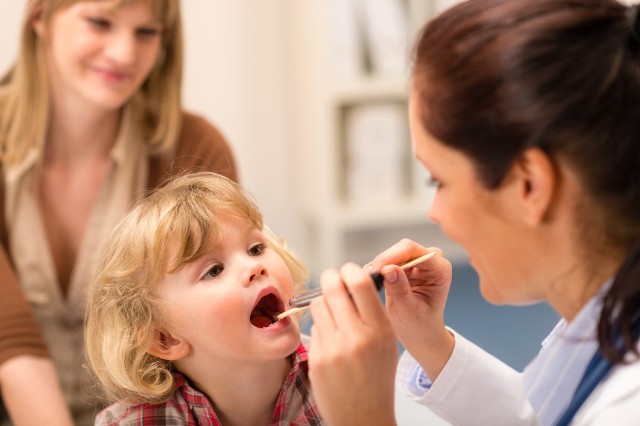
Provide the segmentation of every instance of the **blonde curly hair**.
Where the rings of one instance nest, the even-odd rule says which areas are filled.
[[[223,214],[246,218],[265,234],[268,243],[284,260],[291,274],[296,290],[303,288],[308,277],[307,270],[287,247],[284,241],[275,237],[264,225],[262,214],[249,194],[236,183],[224,176],[209,172],[200,172],[177,177],[139,202],[113,231],[99,261],[89,293],[85,332],[85,346],[88,363],[100,384],[105,398],[110,401],[124,400],[129,401],[162,402],[169,398],[173,390],[172,363],[146,353],[153,342],[155,332],[163,323],[163,304],[155,290],[166,273],[173,273],[203,255],[211,241],[215,241],[221,230],[218,218]]]

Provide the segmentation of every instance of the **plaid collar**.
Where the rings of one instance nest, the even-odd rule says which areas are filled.
[[[292,354],[292,366],[284,382],[275,406],[271,423],[272,426],[281,425],[320,425],[322,421],[311,392],[308,376],[308,353],[302,342]],[[175,372],[176,384],[176,391],[181,393],[194,416],[197,424],[217,426],[221,424],[211,404],[206,396],[190,384],[186,377],[179,372]]]
[[[212,404],[204,394],[192,385],[182,373],[174,370],[175,388],[173,396],[166,402],[155,404],[147,403],[125,406],[119,403],[113,405],[104,410],[96,420],[96,425],[117,425],[125,421],[144,426],[162,424],[175,424],[211,426],[221,426]],[[311,391],[308,375],[308,353],[302,342],[292,355],[292,366],[285,380],[275,405],[270,426],[299,425],[299,426],[324,424],[321,418]]]

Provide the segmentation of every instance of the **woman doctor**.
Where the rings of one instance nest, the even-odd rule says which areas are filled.
[[[330,424],[392,424],[395,358],[394,332],[406,348],[397,371],[397,385],[416,401],[455,425],[583,424],[637,424],[640,418],[640,363],[638,359],[638,327],[640,311],[640,33],[638,6],[628,7],[614,0],[467,0],[427,23],[415,46],[409,114],[414,153],[432,175],[438,191],[429,214],[451,239],[463,246],[479,276],[482,297],[495,304],[522,305],[546,300],[563,318],[546,340],[538,356],[519,374],[444,325],[443,314],[451,277],[451,265],[440,255],[405,272],[396,266],[432,250],[406,238],[381,254],[364,269],[350,263],[322,275],[323,296],[310,305],[314,320],[310,365],[311,379],[321,411]],[[368,277],[369,271],[381,271],[385,278],[386,316]]]

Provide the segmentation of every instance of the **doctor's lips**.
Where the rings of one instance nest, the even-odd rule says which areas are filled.
[[[272,292],[269,292],[260,296],[250,315],[250,321],[252,325],[258,328],[265,328],[270,326],[277,321],[273,318],[284,310],[284,304],[277,295]]]
[[[313,299],[322,295],[321,287],[316,289],[301,293],[291,298],[289,303],[292,308],[284,312],[275,315],[272,319],[278,321],[288,316],[304,310],[309,305]],[[428,253],[400,266],[401,269],[406,270],[423,262],[435,256],[438,252],[434,251]],[[379,290],[383,287],[384,277],[379,273],[370,274],[377,290]]]

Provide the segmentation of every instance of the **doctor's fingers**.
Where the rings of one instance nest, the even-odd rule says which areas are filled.
[[[358,313],[341,274],[336,269],[327,269],[321,275],[320,280],[323,296],[311,302],[312,314],[320,309],[316,305],[323,304],[326,311],[322,310],[323,319],[328,321],[329,316],[332,320],[335,328],[343,328],[354,322],[359,321]]]
[[[366,265],[370,272],[379,272],[385,265],[396,265],[400,266],[409,262],[431,251],[438,251],[441,256],[442,254],[441,250],[437,248],[430,249],[415,242],[415,241],[405,238],[390,247],[379,254],[370,262]]]
[[[452,279],[452,267],[451,262],[440,254],[431,258],[404,271],[412,287],[433,286],[449,286]],[[392,265],[386,265],[381,271],[385,277],[393,278],[393,276],[387,273],[391,269],[396,268]],[[442,253],[439,249],[433,248],[429,248],[430,251],[436,251]]]
[[[359,317],[364,325],[377,327],[387,321],[385,309],[371,276],[368,271],[353,263],[347,263],[341,268],[340,272],[344,283],[350,295]]]

